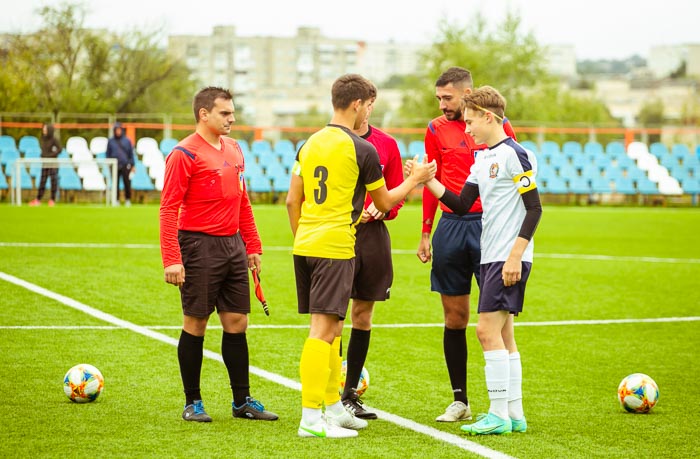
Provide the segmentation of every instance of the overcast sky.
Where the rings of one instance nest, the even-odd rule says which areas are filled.
[[[465,26],[477,11],[495,24],[499,24],[508,10],[521,14],[523,31],[532,31],[541,44],[574,44],[578,59],[623,58],[636,53],[647,58],[651,45],[700,43],[700,0],[597,0],[571,1],[533,0],[359,0],[341,3],[352,7],[343,10],[340,2],[327,0],[265,1],[194,1],[182,2],[158,0],[89,0],[86,26],[122,32],[141,27],[151,31],[162,28],[166,35],[183,34],[209,35],[214,25],[235,25],[239,35],[293,36],[298,26],[318,26],[325,36],[370,41],[387,41],[429,43],[435,36],[440,18],[448,17]],[[35,10],[45,5],[59,5],[65,1],[39,0],[0,0],[0,32],[30,32],[38,26]]]

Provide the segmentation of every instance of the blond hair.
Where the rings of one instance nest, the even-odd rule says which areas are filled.
[[[499,122],[503,122],[505,114],[506,100],[496,89],[490,86],[483,86],[463,96],[463,102],[465,110],[469,109],[477,111],[481,111],[490,113],[498,118]]]

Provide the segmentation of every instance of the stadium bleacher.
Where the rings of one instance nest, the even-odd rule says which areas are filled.
[[[618,141],[608,143],[567,141],[562,144],[549,140],[539,143],[527,140],[520,142],[524,147],[534,152],[538,160],[538,180],[542,194],[577,195],[693,195],[695,203],[700,195],[700,145],[690,149],[686,144],[673,144],[633,142],[628,145]],[[246,160],[245,176],[250,191],[256,193],[284,192],[288,190],[291,170],[297,152],[305,140],[294,143],[289,140],[255,140],[250,144],[244,139],[237,139]],[[67,140],[66,147],[59,157],[72,158],[74,167],[61,166],[59,173],[59,188],[69,190],[105,190],[112,180],[105,165],[99,168],[93,159],[105,156],[107,137],[95,137],[89,140],[75,135]],[[149,137],[141,137],[136,143],[136,172],[132,180],[134,190],[149,192],[162,190],[166,157],[179,140],[166,137],[159,142]],[[0,139],[0,190],[6,190],[12,185],[15,161],[19,158],[40,157],[39,139],[33,136],[24,136],[18,140],[4,134]],[[397,141],[403,158],[423,157],[425,151],[422,139],[408,142]],[[40,164],[20,169],[23,190],[37,187],[41,171]]]

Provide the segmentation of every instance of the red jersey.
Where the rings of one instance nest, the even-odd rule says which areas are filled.
[[[164,267],[182,263],[177,234],[177,230],[195,231],[215,236],[232,236],[240,230],[248,254],[262,254],[262,248],[247,192],[243,173],[245,169],[244,157],[238,144],[233,138],[221,136],[221,150],[217,150],[196,133],[180,141],[166,159],[164,183],[161,197],[160,218],[160,237],[162,257]]]
[[[425,149],[428,161],[436,160],[437,166],[436,178],[449,190],[459,195],[473,166],[476,152],[488,148],[485,144],[476,145],[471,134],[465,133],[466,123],[462,120],[449,121],[444,115],[432,120],[427,127],[424,142]],[[427,233],[431,232],[439,200],[425,187],[423,193],[423,219],[422,232]],[[515,139],[515,134],[509,121],[504,119],[504,129],[506,134]],[[470,210],[473,214],[482,212],[481,200],[477,199]],[[439,203],[443,212],[452,212],[444,204]]]
[[[374,145],[379,155],[380,163],[385,181],[388,190],[392,189],[400,185],[403,181],[403,166],[398,145],[395,139],[386,133],[370,125],[369,130],[362,138]],[[404,203],[404,199],[386,214],[384,220],[390,220],[396,218],[400,209]],[[372,201],[371,196],[367,194],[364,206],[365,210]],[[371,217],[370,221],[375,220]]]

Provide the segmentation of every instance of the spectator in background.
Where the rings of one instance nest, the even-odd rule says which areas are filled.
[[[124,135],[124,131],[121,123],[117,122],[113,128],[113,136],[108,141],[106,153],[106,158],[115,158],[118,162],[118,173],[117,182],[120,177],[123,183],[125,198],[125,204],[128,208],[131,204],[131,175],[135,170],[135,162],[133,146],[129,138]]]
[[[51,190],[50,199],[47,204],[51,207],[54,207],[58,186],[58,179],[57,168],[51,165],[42,167],[41,179],[39,184],[37,198],[30,202],[29,206],[39,206],[45,190],[47,179],[51,178]],[[60,153],[62,149],[60,142],[54,135],[54,125],[46,123],[42,126],[41,145],[41,158],[56,158]]]

